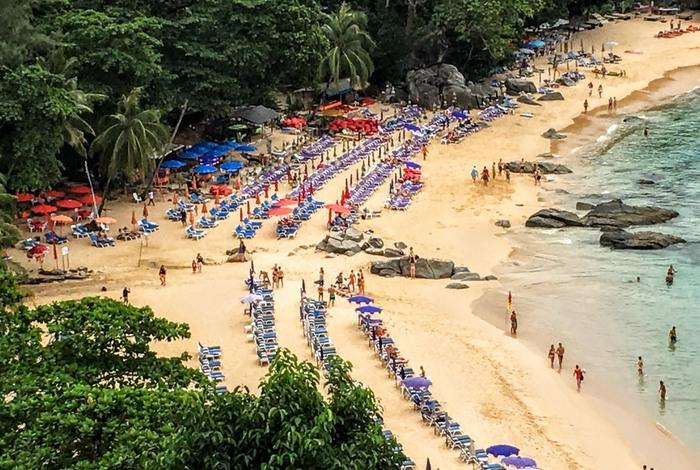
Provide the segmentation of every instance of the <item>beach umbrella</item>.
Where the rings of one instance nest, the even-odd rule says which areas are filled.
[[[335,204],[328,204],[324,206],[332,211],[333,211],[340,214],[345,214],[350,212],[350,209],[343,205]]]
[[[247,210],[247,214],[249,217],[251,212],[250,205],[250,200],[248,200],[246,202]]]
[[[514,455],[518,455],[520,450],[515,446],[504,444],[500,444],[502,445],[497,445],[491,446],[486,449],[487,453],[496,456],[502,456],[506,457]]]
[[[84,204],[92,204],[93,202],[93,195],[91,194],[86,194],[78,199],[78,201],[82,202]],[[94,195],[94,203],[98,204],[102,202],[103,199],[104,198],[98,195]]]
[[[402,382],[406,387],[415,388],[426,388],[433,384],[428,378],[417,376],[413,376],[415,377],[410,377],[403,380]]]
[[[35,198],[34,194],[28,193],[18,193],[16,197],[17,201],[21,203],[32,202]]]
[[[250,145],[241,145],[234,150],[237,152],[252,152],[257,151],[257,147]]]
[[[161,163],[160,167],[162,168],[171,169],[175,169],[180,168],[185,166],[187,165],[183,162],[176,160],[169,160],[162,163]]]
[[[216,191],[214,195],[215,196],[215,200],[214,201],[217,206],[220,204],[220,198],[219,191]]]
[[[281,216],[290,214],[293,210],[289,207],[272,207],[268,212],[269,215],[274,216]]]
[[[83,206],[83,203],[78,200],[70,199],[63,199],[65,200],[60,200],[55,202],[55,206],[65,209],[74,209],[79,208]]]
[[[135,214],[135,210],[132,210],[132,215],[131,220],[132,226],[136,227],[135,226],[137,223],[136,215]]]
[[[149,214],[148,209],[146,204],[143,205],[142,214],[144,218],[147,218]]]
[[[293,199],[289,198],[285,198],[276,202],[275,205],[280,207],[285,206],[289,206],[296,205],[297,201]]]
[[[363,304],[361,303],[367,304],[371,303],[375,300],[374,299],[366,296],[361,296],[357,295],[359,296],[353,296],[348,298],[348,302],[352,303]]]
[[[62,224],[68,224],[73,222],[72,218],[68,216],[59,214],[51,217],[51,221],[55,223]]]
[[[533,468],[537,465],[535,460],[531,458],[527,457],[513,456],[505,457],[501,460],[501,463],[518,468]]]
[[[355,309],[357,312],[362,313],[371,314],[376,313],[380,313],[382,312],[382,308],[376,306],[370,305],[365,305]]]
[[[413,169],[421,169],[421,165],[417,163],[411,161],[407,161],[403,164],[407,167]]]
[[[532,49],[522,48],[518,50],[518,52],[525,55],[533,55],[535,54],[533,50]]]
[[[243,207],[239,208],[239,217],[241,222],[242,222],[244,218],[243,213],[243,209],[241,208]]]
[[[209,165],[203,164],[205,165],[199,165],[195,167],[192,171],[197,174],[211,174],[216,172],[217,170],[215,166]]]
[[[194,214],[193,212],[189,212],[189,219],[190,225],[194,226]]]
[[[61,198],[65,196],[65,192],[53,190],[49,190],[51,191],[47,191],[44,193],[47,198]]]
[[[99,217],[95,219],[96,222],[109,225],[116,224],[117,220],[111,217],[102,216],[104,217]]]
[[[31,209],[32,212],[38,214],[47,214],[53,212],[54,212],[58,209],[54,206],[44,204],[40,204],[40,205],[33,206]]]
[[[264,300],[264,299],[261,295],[252,293],[247,295],[240,297],[240,302],[243,304],[250,304]],[[252,269],[251,267],[251,272],[253,272]]]
[[[219,168],[222,170],[229,172],[234,172],[239,170],[243,168],[244,164],[242,162],[238,161],[229,161],[222,163]]]
[[[203,215],[208,213],[208,209],[205,202],[204,204],[203,202],[201,212]]]
[[[83,185],[78,185],[76,186],[68,187],[67,192],[73,194],[88,194],[92,192],[90,188],[90,187]]]

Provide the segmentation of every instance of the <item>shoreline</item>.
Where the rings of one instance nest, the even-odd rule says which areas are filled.
[[[700,57],[697,64],[680,66],[665,72],[662,77],[650,80],[646,87],[632,91],[618,100],[618,111],[612,114],[607,113],[607,106],[601,105],[591,110],[587,114],[581,113],[572,119],[572,123],[558,130],[570,137],[562,141],[552,141],[551,152],[558,155],[557,162],[565,164],[577,161],[577,150],[596,143],[596,139],[604,135],[611,125],[622,117],[651,111],[667,106],[672,106],[675,99],[692,92],[700,87]],[[700,452],[692,449],[669,429],[653,419],[652,415],[638,406],[631,410],[626,407],[626,397],[618,390],[596,384],[586,396],[612,422],[621,423],[615,427],[620,429],[635,453],[648,459],[661,453],[671,456],[673,465],[681,465],[685,468],[700,468]],[[495,289],[491,288],[471,304],[475,312],[493,311],[502,308],[503,303],[494,298]],[[535,334],[521,336],[533,356],[540,357],[546,352],[547,343],[542,336]],[[508,272],[512,262],[520,256],[526,256],[527,247],[521,247],[511,244],[511,252],[493,269],[499,274]],[[475,313],[498,329],[502,329],[494,314]],[[539,196],[544,204],[553,199],[552,195],[542,191]],[[580,356],[581,351],[567,349],[568,357]],[[557,181],[548,184],[556,189]],[[659,452],[660,447],[671,452]],[[502,298],[502,290],[496,294]]]
[[[469,289],[457,291],[444,288],[448,281],[389,279],[367,276],[367,291],[385,310],[381,317],[412,366],[425,365],[435,396],[481,447],[504,442],[516,444],[546,469],[641,468],[630,444],[590,396],[576,394],[570,382],[547,371],[545,353],[538,354],[523,341],[514,340],[482,317],[490,310],[504,312],[506,287],[501,283],[471,283]],[[470,165],[489,165],[499,159],[514,160],[552,150],[552,144],[538,135],[549,127],[566,128],[580,114],[575,108],[586,91],[583,85],[562,90],[567,100],[533,108],[522,105],[518,111],[536,111],[536,117],[505,116],[457,145],[432,144],[423,172],[427,185],[407,211],[383,211],[381,218],[360,222],[359,229],[370,229],[389,242],[404,241],[423,257],[446,257],[484,275],[493,273],[514,251],[506,230],[494,226],[495,219],[508,218],[516,227],[546,202],[529,177],[514,175],[511,186],[500,178],[487,188],[472,184],[467,175]],[[225,250],[237,245],[230,232],[237,222],[236,216],[211,232],[202,243],[183,240],[181,226],[158,219],[161,229],[140,252],[139,242],[124,243],[113,249],[96,250],[77,241],[71,244],[71,260],[88,263],[99,271],[86,283],[37,287],[34,303],[90,295],[107,295],[117,299],[124,284],[132,287],[132,303],[151,306],[158,316],[190,324],[192,339],[174,344],[157,345],[160,354],[193,352],[197,341],[221,344],[224,350],[224,370],[229,388],[239,385],[254,391],[267,369],[259,367],[253,346],[246,341],[238,296],[244,294],[242,280],[247,277],[248,263],[206,266],[202,274],[191,275],[188,262],[199,252],[219,263]],[[368,255],[330,257],[303,246],[313,246],[326,235],[325,213],[306,222],[295,240],[275,240],[273,222],[265,222],[259,235],[246,243],[254,254],[256,269],[270,269],[275,262],[284,266],[287,286],[276,293],[278,342],[304,360],[311,359],[296,316],[301,279],[309,286],[322,265],[330,278],[340,271],[365,270],[374,258]],[[421,420],[392,384],[355,328],[356,318],[352,308],[340,300],[329,316],[328,327],[340,355],[354,363],[353,377],[369,386],[381,402],[387,427],[394,431],[407,454],[420,464],[429,456],[433,466],[445,469],[464,467]],[[699,59],[700,33],[671,40],[652,39],[650,32],[660,26],[633,19],[580,34],[588,44],[613,39],[650,48],[650,56],[625,55],[626,79],[609,78],[606,87],[626,89],[632,93],[665,72],[664,67]],[[352,166],[314,196],[323,201],[335,201]],[[500,291],[498,304],[490,307],[475,304],[487,289]],[[128,220],[135,205],[123,202],[113,205],[115,218]],[[157,268],[162,263],[169,267],[168,288],[157,286]],[[386,184],[369,199],[367,207],[381,207],[386,194]],[[669,456],[654,442],[648,446],[665,458]],[[165,198],[157,200],[159,215],[168,204]],[[557,185],[547,181],[545,187]]]

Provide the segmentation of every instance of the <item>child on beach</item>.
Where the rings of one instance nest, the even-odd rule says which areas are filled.
[[[159,269],[159,277],[161,284],[161,286],[165,286],[166,284],[166,276],[167,272],[165,266],[163,265],[161,265]]]
[[[193,259],[191,263],[192,273],[197,273],[197,264],[196,259]]]

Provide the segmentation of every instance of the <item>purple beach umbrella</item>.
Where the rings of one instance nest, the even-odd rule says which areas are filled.
[[[414,376],[403,380],[402,382],[406,387],[413,388],[424,388],[428,387],[433,384],[429,379],[422,377],[418,376]]]
[[[487,453],[496,456],[502,456],[507,457],[519,454],[519,450],[516,446],[508,445],[502,444],[504,445],[497,445],[491,446],[486,449]]]
[[[352,303],[363,304],[361,303],[367,304],[371,303],[375,300],[374,299],[369,297],[363,296],[353,296],[349,298],[348,297],[348,302]]]
[[[501,460],[501,463],[518,468],[528,468],[528,467],[532,468],[536,467],[536,461],[532,458],[516,456],[509,456],[511,457],[506,457]]]

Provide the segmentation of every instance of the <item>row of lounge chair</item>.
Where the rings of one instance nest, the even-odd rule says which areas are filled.
[[[214,389],[217,394],[222,394],[228,392],[226,385],[220,383],[226,378],[221,370],[222,366],[221,359],[222,351],[220,346],[205,346],[200,342],[198,342],[198,348],[197,352],[200,368],[203,373],[216,384]]]
[[[394,210],[406,210],[413,200],[413,197],[423,189],[423,182],[403,181],[396,192],[385,202],[385,207]]]
[[[300,312],[300,319],[302,326],[304,336],[311,350],[314,359],[324,375],[324,377],[328,377],[330,363],[329,358],[337,355],[337,351],[332,342],[329,335],[326,322],[327,306],[325,302],[315,300],[305,297],[301,299]],[[407,458],[402,464],[401,469],[403,470],[416,469],[416,464],[411,459]],[[382,433],[387,440],[395,439],[395,437],[389,429],[383,429]],[[379,425],[383,425],[383,421],[380,416],[373,417]],[[397,443],[397,451],[402,451],[400,444]]]
[[[441,403],[433,397],[427,387],[416,388],[405,385],[404,380],[416,376],[416,372],[410,367],[408,359],[402,356],[393,339],[384,328],[383,335],[377,337],[375,328],[382,326],[382,320],[368,317],[359,317],[358,326],[368,340],[369,346],[373,349],[404,398],[412,402],[414,410],[419,413],[424,424],[433,428],[434,433],[445,439],[445,446],[459,452],[460,459],[467,463],[472,464],[483,470],[504,470],[503,466],[497,463],[489,463],[486,451],[482,449],[475,449],[475,443],[469,435],[464,433],[459,423],[451,418],[449,414],[443,409]]]
[[[276,234],[278,239],[283,238],[295,238],[296,235],[302,223],[310,219],[313,214],[323,207],[324,207],[325,203],[314,199],[310,194],[301,203],[298,207],[294,208],[290,215],[279,220],[276,227]]]
[[[246,313],[250,315],[251,323],[245,326],[244,330],[247,335],[247,339],[255,344],[256,352],[260,366],[269,365],[276,355],[278,348],[278,344],[274,312],[274,306],[273,291],[257,281],[253,280],[253,286],[252,293],[261,296],[262,300],[256,303],[252,303]],[[247,278],[246,283],[250,291],[250,285],[251,279]]]

